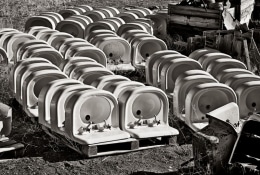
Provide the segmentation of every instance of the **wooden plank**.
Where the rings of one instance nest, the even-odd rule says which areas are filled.
[[[237,59],[240,60],[242,55],[241,50],[242,52],[242,41],[238,40],[236,40],[233,42],[232,49],[232,54],[236,60]]]
[[[171,15],[169,18],[170,22],[183,25],[187,25],[191,26],[204,28],[209,29],[219,29],[219,25],[218,21],[214,20],[206,19],[195,17],[191,17],[190,19],[186,17],[178,15]]]
[[[192,11],[204,13],[209,13],[218,14],[222,11],[218,10],[208,9],[195,7],[189,6],[185,6],[177,5],[169,3],[168,6],[168,11],[170,15],[173,11],[173,14],[175,10],[191,11]]]
[[[188,11],[181,9],[177,9],[173,11],[173,13],[172,11],[170,15],[174,14],[188,16],[193,16],[206,18],[210,18],[217,19],[221,18],[220,14],[207,13],[203,13],[195,11]]]
[[[232,49],[233,34],[226,34],[228,35],[224,35],[223,48],[223,52],[229,54],[231,53]]]
[[[9,141],[1,142],[0,145],[0,153],[2,153],[15,150],[20,149],[24,147],[24,145],[20,143],[15,142],[17,141],[11,140],[7,140]]]
[[[189,20],[188,25],[193,26],[199,27],[207,29],[219,29],[219,24],[217,23],[209,23],[197,22],[193,21],[195,22],[191,21],[190,21]]]
[[[206,18],[196,17],[190,17],[189,20],[191,22],[197,22],[206,23],[210,23],[214,24],[220,22],[218,20]]]
[[[13,140],[9,140],[9,137],[7,141],[1,141],[0,144],[0,148],[3,147],[9,146],[14,144],[17,143],[17,142]]]
[[[181,24],[186,25],[188,20],[187,16],[175,15],[170,15],[169,17],[169,21],[172,22],[179,24]]]
[[[249,55],[249,51],[247,41],[245,38],[243,41],[243,45],[245,56],[246,61],[248,70],[252,71],[251,66],[250,58]]]
[[[224,40],[224,36],[220,35],[217,35],[216,40],[216,46],[217,50],[221,50],[219,51],[223,50]]]
[[[70,148],[83,155],[84,155],[89,158],[91,157],[95,157],[109,155],[119,154],[148,149],[164,146],[171,144],[175,144],[176,142],[177,136],[167,136],[155,138],[138,139],[132,138],[125,139],[121,140],[117,140],[109,142],[105,142],[96,144],[88,145],[81,145],[77,143],[62,135],[60,135],[52,131],[44,126],[42,126],[43,130],[49,135],[54,138],[59,140],[64,144]]]

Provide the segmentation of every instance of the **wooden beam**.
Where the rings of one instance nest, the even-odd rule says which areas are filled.
[[[168,10],[169,14],[174,13],[175,10],[191,11],[192,11],[204,13],[208,13],[219,14],[220,12],[220,10],[216,10],[210,9],[200,8],[196,7],[188,6],[175,5],[170,3],[169,5],[168,3]]]
[[[177,9],[173,11],[173,13],[172,11],[170,15],[175,14],[179,15],[192,16],[197,17],[210,18],[217,19],[221,18],[220,14],[208,13],[203,13],[195,11],[189,11],[181,9]]]
[[[247,41],[245,38],[243,41],[243,44],[245,56],[246,61],[248,70],[252,71],[250,58],[249,53],[249,51]]]

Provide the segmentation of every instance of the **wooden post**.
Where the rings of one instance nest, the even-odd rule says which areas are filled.
[[[245,38],[243,41],[244,52],[245,54],[244,53],[246,61],[248,70],[252,71],[251,66],[251,64],[250,59],[248,46],[247,41]]]

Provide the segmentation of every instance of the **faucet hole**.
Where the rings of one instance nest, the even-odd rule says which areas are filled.
[[[208,110],[212,107],[210,105],[206,105],[206,109]]]
[[[146,53],[145,56],[148,57],[149,57],[149,53]]]
[[[113,57],[113,53],[109,53],[109,57]]]
[[[252,107],[256,107],[256,103],[254,101],[252,104]]]
[[[88,122],[90,119],[90,115],[86,115],[85,118]]]
[[[137,115],[141,115],[141,110],[137,110],[136,113]]]

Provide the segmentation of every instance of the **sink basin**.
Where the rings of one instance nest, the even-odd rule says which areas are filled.
[[[16,34],[11,37],[7,44],[7,50],[6,50],[8,54],[9,60],[13,62],[17,59],[17,51],[20,45],[21,45],[25,42],[31,40],[35,40],[36,38],[32,35],[20,33],[18,34]]]
[[[59,66],[64,59],[62,55],[57,51],[52,48],[40,48],[38,49],[32,50],[28,57],[29,58],[36,57],[40,57],[44,58],[48,60],[53,64],[57,66]]]
[[[208,75],[199,74],[184,76],[186,77],[182,76],[181,77],[182,73],[177,79],[175,82],[175,85],[173,93],[171,95],[173,98],[173,114],[183,121],[185,121],[185,100],[188,93],[192,88],[200,84],[207,83],[218,83],[218,81],[212,77]]]
[[[131,54],[131,48],[128,42],[120,37],[116,36],[103,36],[97,35],[96,38],[91,41],[93,44],[104,52],[108,60],[108,62],[116,62],[119,64],[127,64],[131,63],[130,52]]]
[[[65,72],[69,69],[71,68],[69,67],[76,63],[83,62],[88,62],[86,63],[90,62],[97,63],[94,59],[87,57],[71,57],[67,59],[66,59],[60,64],[59,68],[64,72]]]
[[[146,61],[145,65],[146,81],[147,84],[152,85],[153,83],[153,69],[152,69],[154,64],[157,60],[158,59],[163,56],[166,55],[173,54],[177,54],[182,55],[176,51],[170,50],[161,50],[163,51],[158,51],[152,54],[148,60]]]
[[[167,94],[172,94],[175,86],[175,82],[179,75],[188,70],[202,70],[202,68],[199,62],[195,60],[188,58],[180,58],[165,62],[161,69],[160,76],[161,83],[160,84],[161,89]]]
[[[121,81],[119,82],[111,82],[107,84],[107,85],[103,87],[103,90],[109,91],[109,92],[113,93],[113,95],[117,98],[119,97],[121,93],[125,93],[123,92],[130,88],[145,86],[144,84],[139,82],[133,81]]]
[[[71,45],[71,43],[76,43],[91,44],[85,40],[81,38],[66,38],[61,44],[59,50],[60,53],[64,56],[64,55],[66,51]]]
[[[222,58],[230,58],[232,57],[228,55],[223,53],[218,53],[219,52],[215,53],[208,53],[200,57],[198,60],[201,64],[203,68],[203,70],[206,70],[209,64],[214,60]]]
[[[65,72],[65,74],[69,76],[71,78],[73,78],[78,72],[79,71],[84,68],[98,67],[103,68],[104,68],[104,66],[96,62],[77,62],[75,63],[74,63],[69,67],[68,68]]]
[[[43,87],[40,92],[38,98],[38,105],[39,117],[38,122],[43,125],[49,128],[51,128],[51,116],[54,117],[52,116],[54,115],[50,115],[51,101],[54,95],[60,88],[64,86],[66,87],[70,85],[81,84],[83,84],[82,83],[76,80],[70,79],[59,79],[50,82]]]
[[[161,81],[160,76],[162,67],[161,64],[163,63],[167,63],[168,61],[180,58],[187,58],[187,57],[181,54],[177,54],[173,53],[175,54],[170,54],[164,55],[160,57],[157,58],[153,65],[151,65],[152,69],[153,86],[158,87],[159,87]]]
[[[47,45],[49,44],[43,43],[39,43],[37,44],[31,45],[23,49],[25,50],[21,51],[21,55],[20,53],[21,56],[17,58],[18,62],[20,60],[24,60],[28,58],[32,52],[32,51],[37,49],[48,48],[52,50],[51,46]]]
[[[245,74],[237,74],[239,75],[235,75],[226,81],[225,84],[229,86],[233,89],[235,89],[240,86],[240,84],[250,81],[259,81],[260,79],[260,77],[255,75]]]
[[[33,16],[28,19],[25,24],[25,31],[28,31],[30,27],[35,26],[43,26],[47,27],[51,29],[55,29],[55,23],[50,17],[46,16],[42,16],[38,15],[40,16]]]
[[[40,31],[44,29],[50,29],[50,28],[43,26],[34,26],[30,27],[28,30],[24,30],[27,32],[26,33],[36,36],[36,34]]]
[[[166,36],[167,34],[167,15],[153,14],[149,15],[148,15],[145,17],[151,19],[153,23],[152,28],[153,26],[153,34],[157,37],[161,38]]]
[[[218,53],[219,51],[214,49],[208,48],[202,48],[204,49],[200,49],[196,50],[189,55],[188,57],[196,60],[199,60],[199,58],[208,53]]]
[[[114,73],[105,68],[96,67],[92,67],[90,68],[84,68],[77,72],[73,78],[74,79],[80,80],[81,81],[85,84],[89,85],[98,78],[105,75],[114,75]]]
[[[99,63],[106,67],[107,63],[107,59],[105,53],[101,50],[98,48],[90,46],[84,46],[80,47],[77,47],[72,50],[70,55],[68,55],[68,57],[64,57],[67,59],[69,57],[74,57],[76,56],[87,57],[91,58],[95,60]]]
[[[238,102],[240,117],[242,119],[246,119],[251,115],[254,113],[259,113],[260,111],[260,80],[256,81],[249,81],[241,84],[235,89],[234,89],[236,93],[238,98]]]
[[[223,84],[219,83],[203,83],[192,88],[188,93],[185,100],[185,122],[194,132],[198,131],[202,129],[208,125],[208,120],[206,117],[206,113],[208,113],[214,110],[231,102],[237,102],[237,98],[235,92],[229,87]]]
[[[22,104],[22,100],[23,98],[22,93],[22,89],[25,79],[33,73],[33,72],[41,70],[55,70],[59,71],[59,68],[54,65],[53,65],[49,63],[39,62],[37,63],[31,63],[27,65],[23,65],[20,70],[15,80],[16,82],[16,88],[15,93],[16,91],[15,97],[18,102]]]
[[[47,63],[52,64],[49,61],[43,58],[39,58],[35,57],[36,58],[31,58],[21,61],[20,61],[16,64],[14,66],[10,72],[10,87],[13,91],[15,95],[16,93],[16,83],[18,75],[19,74],[21,75],[22,74],[21,69],[25,68],[24,67],[24,66],[29,65],[33,63]],[[25,72],[25,69],[24,70]]]
[[[57,32],[59,31],[51,29],[47,28],[48,29],[43,29],[41,30],[35,35],[36,39],[41,40],[47,41],[47,40],[51,34],[55,33],[59,33]]]
[[[128,23],[126,21],[126,24],[121,25],[117,31],[117,35],[120,36],[121,36],[126,32],[129,30],[137,29],[142,30],[148,32],[145,26],[139,23],[132,23],[134,22]]]
[[[251,71],[239,68],[228,68],[230,69],[225,69],[217,74],[216,78],[222,83],[224,83],[231,78],[236,75],[241,74],[249,74],[253,75],[253,73]]]
[[[98,30],[94,30],[91,32],[90,33],[85,39],[90,42],[94,37],[95,39],[95,36],[102,34],[115,34],[115,35],[117,34],[113,31],[106,29],[96,29]]]
[[[126,81],[130,81],[130,79],[120,75],[105,75],[103,76],[102,76],[98,78],[90,84],[92,85],[90,86],[93,86],[97,88],[97,89],[101,89],[101,90],[107,85],[112,83],[113,82],[119,82]]]
[[[60,45],[61,45],[64,40],[64,39],[69,38],[74,38],[73,36],[67,33],[63,32],[57,32],[59,33],[55,33],[51,34],[47,41],[47,43],[53,47],[57,50],[59,50]]]
[[[67,9],[60,10],[58,13],[65,19],[73,15],[80,15],[81,14],[78,10],[72,9],[67,8]]]
[[[124,23],[129,23],[139,18],[137,14],[136,16],[136,14],[132,12],[125,11],[123,12],[122,12],[116,15],[118,17],[124,20],[126,22]]]
[[[0,57],[1,55],[0,59],[1,57],[0,64],[8,64],[9,62],[9,61],[6,51],[2,48],[0,48]]]
[[[56,91],[55,93],[52,93],[52,97],[50,102],[48,105],[50,113],[50,120],[48,125],[51,129],[53,131],[62,135],[66,135],[64,131],[65,131],[65,107],[67,98],[77,92],[90,89],[94,89],[95,88],[87,85],[79,84],[80,83],[77,84],[73,84],[60,86]]]
[[[100,21],[101,20],[107,17],[105,15],[103,12],[96,10],[90,10],[92,11],[88,11],[84,13],[84,15],[89,16],[93,21],[94,22]]]
[[[22,55],[27,48],[32,46],[40,44],[47,45],[48,45],[47,42],[46,42],[42,40],[29,40],[27,41],[26,41],[22,44],[19,46],[18,46],[19,48],[17,49],[16,58],[13,60],[15,64],[20,60],[21,60]]]
[[[68,136],[73,140],[81,144],[92,144],[111,141],[130,138],[130,135],[119,128],[119,119],[117,113],[118,107],[116,98],[110,93],[105,91],[93,89],[88,89],[90,90],[80,91],[70,96],[67,100],[68,101],[65,106],[65,131]]]
[[[131,54],[132,62],[133,66],[139,69],[145,69],[145,63],[148,58],[149,60],[150,55],[151,55],[156,52],[162,50],[167,50],[167,47],[165,43],[161,40],[157,38],[151,37],[141,37],[133,41],[131,46],[132,48]]]
[[[88,25],[85,30],[85,37],[83,38],[88,38],[88,37],[92,31],[97,30],[104,29],[114,31],[116,30],[113,25],[108,22],[104,21],[97,21],[99,22],[94,22]]]
[[[247,68],[243,62],[242,64],[242,62],[235,59],[227,58],[221,58],[216,60],[215,60],[211,62],[207,68],[207,72],[209,72],[212,76],[216,77],[218,73],[225,69],[232,68],[236,68],[247,69]]]
[[[75,37],[80,38],[82,38],[83,39],[85,35],[85,27],[81,22],[74,20],[73,20],[66,19],[58,23],[55,29],[61,32],[64,32],[70,34]]]
[[[35,71],[30,74],[24,81],[23,85],[22,86],[22,101],[23,109],[27,114],[28,116],[33,117],[37,117],[39,116],[38,105],[38,98],[41,90],[45,85],[54,80],[65,78],[66,80],[67,76],[65,74],[59,71],[55,70],[38,70],[40,71]]]
[[[135,34],[149,34],[149,33],[143,30],[137,29],[131,29],[133,30],[128,30],[121,35],[121,37],[127,40],[127,39]]]
[[[65,59],[67,59],[74,53],[76,48],[81,47],[94,47],[91,43],[84,41],[85,42],[79,41],[74,42],[70,43],[63,47],[63,55]]]
[[[159,137],[166,136],[173,136],[179,134],[178,130],[169,126],[168,121],[168,114],[169,106],[167,97],[165,93],[157,88],[153,87],[143,86],[137,87],[129,88],[119,95],[118,98],[120,109],[119,107],[120,125],[121,129],[128,132],[132,136],[130,137],[139,138]]]

